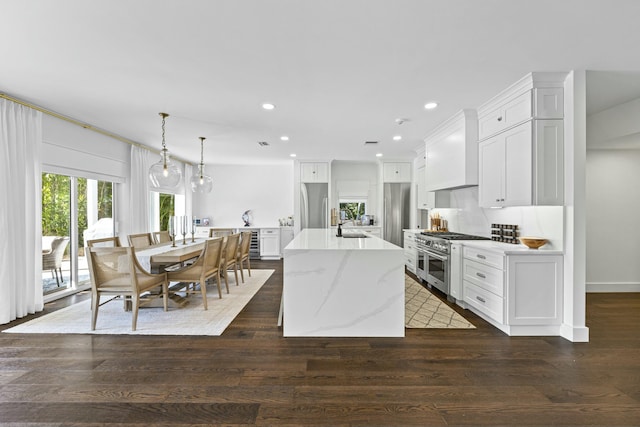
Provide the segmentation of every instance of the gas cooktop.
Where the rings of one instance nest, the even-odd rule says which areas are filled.
[[[421,232],[421,234],[426,236],[444,239],[447,240],[491,240],[490,238],[486,237],[465,234],[452,232]]]

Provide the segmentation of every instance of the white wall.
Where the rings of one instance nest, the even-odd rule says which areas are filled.
[[[490,237],[491,233],[491,223],[518,225],[521,236],[537,236],[546,238],[550,241],[545,245],[545,249],[563,250],[563,214],[564,208],[560,206],[518,207],[511,207],[499,209],[487,209],[478,207],[478,187],[470,187],[450,191],[450,208],[445,208],[432,209],[430,213],[438,212],[442,218],[447,220],[451,231]]]
[[[244,211],[251,210],[253,221],[251,225],[261,227],[278,226],[278,219],[292,215],[294,211],[293,194],[293,162],[288,165],[209,165],[205,167],[206,173],[211,174],[213,181],[213,191],[207,195],[194,194],[193,201],[193,215],[200,217],[208,217],[211,221],[211,226],[222,227],[242,227],[244,224],[241,217]]]
[[[640,190],[638,186],[640,182],[640,150],[588,150],[587,155],[586,184],[587,218],[587,267],[586,271],[587,281],[587,290],[591,292],[640,291]],[[640,136],[636,135],[637,141],[640,142]]]

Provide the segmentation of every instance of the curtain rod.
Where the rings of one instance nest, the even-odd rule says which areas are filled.
[[[134,146],[148,150],[156,154],[160,154],[160,150],[157,150],[145,145],[113,133],[109,131],[96,127],[92,125],[63,115],[54,111],[45,108],[22,100],[2,92],[0,92],[0,98],[6,99],[10,101],[27,107],[51,116],[95,132],[128,144]],[[193,163],[172,155],[171,157],[186,164],[193,166]]]

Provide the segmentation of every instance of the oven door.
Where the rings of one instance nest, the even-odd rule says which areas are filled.
[[[427,256],[424,249],[418,248],[417,251],[416,272],[416,276],[420,279],[426,282],[427,278],[426,274]]]
[[[430,285],[438,289],[447,295],[449,295],[449,274],[450,268],[448,255],[434,252],[430,250],[424,250],[423,253],[425,257],[424,264],[425,262],[425,281]]]

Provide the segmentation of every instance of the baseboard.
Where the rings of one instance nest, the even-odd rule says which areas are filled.
[[[585,326],[586,327],[575,327],[566,324],[562,324],[560,328],[560,336],[572,342],[589,342],[589,328]]]
[[[586,282],[586,293],[596,293],[619,292],[640,292],[640,283],[636,282]]]

